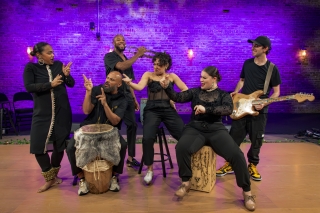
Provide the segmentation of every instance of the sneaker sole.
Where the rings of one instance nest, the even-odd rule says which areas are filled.
[[[256,178],[251,176],[252,180],[257,181],[261,181],[263,179],[261,178]]]
[[[86,192],[82,192],[79,194],[77,195],[82,196],[88,194],[89,190],[88,192],[84,193]]]
[[[119,192],[121,190],[117,189],[113,190],[109,189],[110,191],[115,192]]]
[[[218,174],[216,173],[217,178],[218,177],[222,177],[228,174],[233,174],[235,172],[233,171],[229,171],[231,172],[227,172],[222,174]]]
[[[152,181],[147,182],[147,181],[144,180],[144,181],[146,185],[150,185]]]

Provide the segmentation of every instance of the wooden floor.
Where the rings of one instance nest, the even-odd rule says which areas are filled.
[[[78,187],[71,186],[72,177],[68,160],[65,154],[59,175],[64,181],[61,185],[53,187],[46,192],[40,194],[36,193],[38,187],[44,183],[40,170],[33,155],[29,154],[29,145],[0,145],[0,212],[28,213],[75,212],[79,213],[90,212],[110,212],[114,213],[121,212],[136,213],[141,212],[166,213],[189,212],[193,213],[206,212],[247,212],[243,206],[241,189],[236,186],[235,175],[228,175],[218,179],[214,188],[211,193],[192,191],[182,200],[177,200],[173,195],[180,183],[177,172],[177,167],[174,151],[174,144],[169,144],[174,161],[174,169],[167,169],[168,173],[167,178],[163,178],[159,162],[155,164],[155,177],[152,186],[145,186],[142,181],[146,170],[140,175],[134,169],[125,167],[124,173],[120,178],[121,191],[117,193],[109,192],[100,195],[92,194],[79,197],[77,193]],[[276,213],[306,213],[320,213],[320,207],[320,156],[320,146],[310,143],[265,143],[262,148],[261,159],[258,169],[264,179],[260,182],[252,181],[252,190],[256,196],[257,208],[255,212]],[[241,148],[246,153],[250,144],[244,143]],[[221,166],[224,161],[218,156],[217,166]],[[141,156],[141,145],[139,143],[137,156]]]

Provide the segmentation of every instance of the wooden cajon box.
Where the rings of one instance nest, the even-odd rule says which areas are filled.
[[[216,155],[212,149],[212,148],[208,146],[204,146],[197,152],[192,155],[191,160],[192,177],[191,180],[191,189],[196,190],[207,192],[211,192],[215,184],[216,180]]]

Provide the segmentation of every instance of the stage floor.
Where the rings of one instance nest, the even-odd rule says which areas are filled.
[[[0,145],[0,190],[0,213],[12,212],[16,213],[51,212],[81,212],[128,212],[132,213],[145,212],[160,213],[195,212],[247,212],[243,205],[241,188],[236,187],[235,175],[227,175],[218,179],[211,193],[192,191],[182,200],[177,200],[173,195],[180,184],[177,172],[177,166],[175,158],[174,144],[169,144],[174,164],[174,169],[167,169],[167,177],[163,178],[160,163],[155,163],[155,177],[152,185],[148,186],[143,184],[144,170],[140,176],[135,169],[125,167],[124,172],[120,177],[120,183],[121,189],[119,193],[109,192],[100,195],[92,194],[80,197],[76,194],[79,187],[70,185],[73,179],[66,154],[63,160],[59,175],[64,181],[61,185],[55,186],[43,193],[36,193],[37,189],[44,183],[39,167],[33,155],[29,154],[29,145]],[[320,212],[320,163],[319,159],[320,153],[320,146],[312,143],[296,143],[265,143],[262,148],[261,157],[261,162],[258,167],[263,179],[261,182],[252,181],[252,191],[256,196],[257,208],[255,212],[274,213],[306,213],[313,213]],[[241,148],[245,154],[249,147],[250,143],[243,143]],[[137,144],[137,158],[141,157],[141,144]],[[221,166],[225,161],[218,156],[217,165]]]

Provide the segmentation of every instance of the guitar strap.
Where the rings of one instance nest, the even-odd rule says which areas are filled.
[[[264,86],[264,91],[263,91],[265,95],[267,92],[268,88],[271,77],[273,71],[274,65],[274,63],[270,62],[270,63],[267,73]]]

